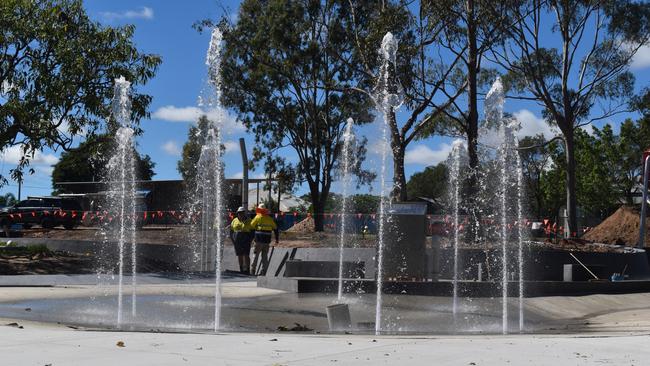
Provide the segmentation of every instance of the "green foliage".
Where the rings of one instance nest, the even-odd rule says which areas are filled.
[[[75,148],[69,150],[62,153],[60,159],[54,166],[52,174],[52,183],[56,193],[71,193],[66,191],[64,187],[55,186],[55,182],[87,182],[100,181],[104,180],[107,166],[115,146],[114,139],[108,135],[101,134],[92,136]],[[149,180],[153,177],[155,164],[148,155],[141,155],[134,149],[135,164],[137,177],[141,180]]]
[[[619,0],[605,1],[566,1],[553,0],[542,2],[520,1],[509,9],[515,22],[506,30],[513,41],[502,43],[502,47],[492,51],[496,63],[507,71],[504,81],[508,88],[517,92],[525,99],[537,101],[544,109],[543,115],[550,124],[558,126],[563,135],[565,143],[567,206],[570,226],[574,232],[577,224],[577,198],[591,199],[578,191],[587,189],[588,174],[595,173],[590,167],[580,167],[581,162],[589,163],[589,156],[578,157],[578,146],[585,138],[579,128],[592,122],[607,119],[626,110],[634,90],[634,76],[627,70],[635,53],[650,40],[650,3],[642,1]],[[606,210],[605,206],[591,209]],[[595,185],[588,184],[595,190]]]
[[[398,80],[404,91],[404,103],[407,107],[398,114],[392,110],[387,112],[387,121],[390,131],[394,175],[392,197],[397,200],[407,200],[407,185],[404,167],[405,150],[413,140],[427,138],[433,135],[445,134],[452,135],[464,134],[456,123],[462,119],[454,112],[461,109],[458,104],[466,92],[466,74],[463,64],[469,62],[466,53],[467,45],[459,46],[462,30],[454,26],[450,9],[451,2],[446,2],[438,8],[438,3],[426,1],[415,3],[399,0],[387,1],[360,1],[350,2],[350,10],[345,21],[347,32],[355,37],[356,46],[352,55],[360,81],[353,89],[365,93],[370,93],[375,85],[379,71],[378,48],[385,34],[390,31],[399,41],[394,79]],[[456,1],[454,10],[464,7],[464,2]],[[453,18],[457,20],[464,18],[454,13]]]
[[[0,150],[15,145],[20,145],[23,156],[17,167],[11,170],[12,179],[19,180],[35,152],[46,147],[67,149],[71,146],[74,136],[82,134],[91,135],[102,126],[102,122],[109,119],[114,79],[122,75],[135,86],[142,85],[152,78],[161,61],[158,56],[141,53],[133,42],[134,26],[108,27],[88,19],[81,0],[5,0],[0,3],[0,96],[5,100],[0,107]],[[147,109],[151,100],[150,96],[133,92],[132,119],[136,123],[148,114]],[[6,182],[6,176],[0,176],[1,184]]]
[[[29,245],[25,246],[19,246],[12,242],[10,243],[0,242],[0,251],[12,255],[29,255],[27,256],[42,255],[47,256],[53,254],[51,250],[48,249],[46,245],[42,244]]]
[[[263,147],[260,151],[274,152],[284,147],[293,147],[299,159],[295,167],[296,176],[308,184],[316,213],[322,212],[331,187],[333,171],[340,156],[343,135],[347,118],[353,118],[357,126],[372,121],[370,98],[341,88],[353,80],[352,66],[346,60],[335,57],[335,50],[352,50],[354,40],[346,33],[341,21],[344,17],[347,2],[300,2],[281,0],[243,0],[236,24],[232,26],[221,23],[225,44],[222,63],[223,88],[222,101],[224,105],[237,111],[240,119],[255,138],[256,144]],[[357,157],[362,161],[365,157],[365,147],[360,144]],[[358,178],[365,182],[371,176],[359,170]],[[316,214],[316,230],[322,230],[321,216]]]
[[[210,122],[206,115],[199,116],[196,126],[190,126],[188,133],[188,138],[182,149],[182,158],[177,163],[177,169],[181,175],[187,187],[193,187],[197,172],[197,164],[200,157],[202,146],[204,145],[209,128]]]
[[[552,163],[552,158],[551,153],[553,149],[545,144],[547,143],[543,135],[537,135],[535,136],[526,136],[519,141],[519,150],[522,166],[522,172],[527,193],[528,193],[530,213],[538,217],[548,216],[548,212],[543,212],[545,203],[545,188],[542,184],[544,175],[548,170]],[[545,187],[554,191],[547,193],[554,194],[559,190],[562,190],[563,185],[556,186],[552,183],[551,187]]]
[[[380,197],[378,196],[367,194],[357,194],[350,196],[351,202],[351,213],[373,214],[378,212],[380,203]]]
[[[433,199],[438,209],[440,209],[444,207],[445,198],[449,179],[449,174],[447,166],[443,163],[437,164],[439,165],[427,167],[424,171],[413,174],[407,184],[408,197],[410,201],[416,201],[420,197]]]
[[[7,193],[4,195],[0,196],[0,206],[8,206],[12,205],[16,202],[16,198],[13,193]]]
[[[26,250],[25,250],[28,254],[32,256],[40,254],[45,255],[50,255],[52,252],[48,249],[46,245],[42,244],[37,244],[39,245],[30,245],[26,246]]]
[[[356,214],[356,213],[373,214],[378,212],[381,197],[369,194],[355,194],[348,197],[348,201],[349,213]],[[337,213],[341,212],[342,204],[342,195],[335,193],[331,193],[326,203],[324,212],[333,213]],[[314,214],[313,208],[311,205],[311,200],[310,194],[305,194],[299,198],[301,198],[310,204],[310,206],[304,210],[295,210],[300,212],[307,211]]]
[[[578,205],[593,216],[604,218],[610,214],[622,203],[633,205],[633,197],[640,192],[639,188],[643,150],[650,146],[650,122],[645,116],[636,121],[627,120],[622,123],[619,134],[615,134],[609,123],[600,128],[593,128],[593,133],[589,134],[580,128],[575,135],[576,162],[578,167],[576,189]],[[556,142],[548,144],[539,136],[523,138],[519,146],[539,146],[533,149],[521,149],[521,154],[528,194],[533,198],[533,212],[540,216],[554,217],[562,206],[566,205],[565,189],[566,161],[563,145]]]

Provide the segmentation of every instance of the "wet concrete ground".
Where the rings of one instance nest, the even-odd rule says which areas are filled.
[[[209,276],[182,277],[150,275],[138,277],[138,314],[134,320],[127,316],[122,331],[114,331],[116,316],[116,278],[105,278],[97,285],[97,278],[86,276],[44,276],[0,278],[0,284],[13,281],[17,286],[0,288],[0,351],[3,355],[1,365],[178,365],[330,365],[334,364],[483,365],[645,365],[650,357],[647,345],[650,340],[650,294],[606,295],[531,298],[525,300],[525,334],[501,335],[501,299],[462,299],[459,313],[454,322],[448,297],[386,295],[383,320],[384,335],[372,335],[374,316],[374,294],[356,294],[343,299],[349,306],[354,327],[349,334],[328,334],[325,306],[338,302],[334,295],[318,294],[291,294],[257,287],[248,277],[227,276],[222,291],[224,300],[223,317],[225,328],[218,335],[211,331],[214,311],[214,279]],[[517,299],[509,299],[509,320],[513,334],[518,332]],[[312,330],[304,332],[278,332],[280,326],[291,328],[296,322]],[[130,309],[130,287],[126,286],[124,309]]]
[[[116,278],[106,277],[96,285],[97,277],[83,275],[79,276],[24,276],[12,278],[20,287],[3,287],[0,296],[0,317],[6,318],[65,324],[89,328],[116,329],[117,309]],[[207,332],[213,330],[215,280],[209,276],[183,276],[145,275],[138,277],[136,317],[131,317],[131,286],[124,286],[124,320],[121,330],[157,330]],[[297,323],[311,329],[310,333],[329,333],[325,307],[339,302],[334,294],[296,294],[257,287],[250,277],[226,276],[222,289],[223,301],[221,325],[223,331],[264,332],[275,332],[281,327],[291,328]],[[543,297],[524,299],[524,333],[538,333],[650,331],[650,293],[620,295],[599,295],[564,297]],[[384,295],[384,306],[382,312],[382,329],[385,334],[500,334],[502,330],[502,310],[500,298],[460,298],[456,318],[452,314],[450,297]],[[353,326],[349,331],[359,334],[369,334],[374,330],[375,312],[375,294],[348,294],[340,301],[349,305]],[[510,297],[508,308],[509,333],[520,333],[518,299]],[[0,284],[11,280],[0,276]],[[131,283],[128,276],[123,283]]]

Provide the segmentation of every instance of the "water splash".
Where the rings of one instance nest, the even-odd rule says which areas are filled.
[[[339,268],[338,291],[338,301],[342,300],[343,292],[343,257],[344,245],[346,238],[347,225],[346,218],[348,211],[348,194],[351,182],[351,171],[352,161],[354,158],[351,153],[351,146],[354,141],[353,129],[354,121],[351,117],[347,121],[346,129],[343,138],[342,161],[342,196],[341,217],[340,226],[339,249]]]
[[[465,151],[465,147],[462,141],[454,141],[452,148],[451,157],[452,155],[450,178],[452,196],[451,197],[453,214],[454,239],[453,248],[453,274],[452,283],[453,287],[452,302],[452,313],[454,322],[457,322],[458,302],[458,295],[459,263],[460,229],[459,215],[460,217],[460,188],[462,184],[461,180],[460,171],[462,156]]]
[[[508,330],[508,255],[507,251],[508,247],[508,206],[509,180],[508,159],[509,151],[512,147],[509,143],[509,129],[503,118],[503,108],[505,99],[502,82],[498,77],[486,95],[485,106],[486,121],[495,123],[498,127],[502,142],[498,150],[501,184],[498,194],[500,206],[500,216],[501,220],[500,224],[501,258],[502,314],[502,331],[505,335]]]
[[[485,106],[486,119],[488,123],[498,127],[500,144],[497,151],[500,180],[498,192],[500,223],[501,261],[502,311],[502,330],[504,334],[508,333],[508,291],[510,267],[508,252],[510,242],[517,236],[517,255],[516,259],[518,276],[519,320],[519,328],[523,331],[524,321],[523,307],[524,273],[523,244],[524,244],[522,195],[523,189],[521,161],[518,150],[518,141],[515,133],[521,128],[516,119],[504,117],[503,108],[505,99],[504,90],[501,80],[497,78],[486,97]],[[516,234],[508,231],[513,227],[517,228]],[[513,198],[512,191],[516,192]],[[516,210],[515,215],[510,213]]]
[[[113,104],[113,117],[120,126],[117,130],[115,136],[116,147],[113,155],[109,160],[108,171],[109,189],[108,200],[109,212],[117,214],[117,228],[115,234],[118,245],[118,296],[117,327],[121,328],[123,321],[123,284],[126,245],[130,244],[131,254],[131,284],[132,288],[131,301],[131,314],[134,319],[136,315],[136,284],[137,272],[136,257],[137,253],[136,240],[136,185],[134,135],[134,131],[130,126],[131,107],[130,88],[131,83],[121,76],[115,82]]]
[[[523,174],[520,154],[519,150],[515,150],[516,157],[517,177],[517,222],[518,234],[517,232],[518,240],[518,263],[519,307],[519,331],[523,333],[524,327],[524,260],[523,256],[524,234],[523,200],[522,193],[524,189],[523,184]]]
[[[203,200],[201,213],[202,219],[202,252],[203,258],[213,258],[215,262],[213,269],[215,273],[215,301],[214,330],[218,331],[221,326],[221,282],[223,243],[223,216],[224,209],[222,188],[223,184],[223,164],[221,160],[221,133],[225,116],[224,111],[220,104],[221,89],[221,56],[223,35],[218,28],[213,28],[206,57],[207,73],[207,84],[199,100],[199,105],[204,109],[204,113],[212,117],[198,164],[199,176],[196,185],[201,187]],[[208,261],[202,260],[203,269],[207,270]]]
[[[387,157],[390,144],[389,137],[389,123],[390,115],[396,111],[403,103],[403,90],[397,77],[396,68],[396,61],[398,46],[398,41],[389,31],[383,38],[380,51],[382,62],[377,83],[373,91],[373,97],[376,105],[383,115],[381,161],[380,184],[380,202],[379,206],[378,239],[376,283],[375,334],[380,334],[382,327],[382,306],[384,247],[387,214],[390,204],[387,200],[386,173]]]

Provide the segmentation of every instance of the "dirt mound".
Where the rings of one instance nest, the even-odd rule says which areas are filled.
[[[638,210],[632,207],[626,206],[622,206],[616,212],[606,219],[599,225],[585,234],[582,239],[584,239],[599,243],[612,244],[631,246],[636,246],[639,238],[640,214]],[[646,234],[645,241],[647,247],[650,242],[650,226],[646,220]]]
[[[315,225],[314,220],[312,217],[308,217],[303,220],[297,223],[287,230],[288,232],[303,233],[311,233],[315,232]]]

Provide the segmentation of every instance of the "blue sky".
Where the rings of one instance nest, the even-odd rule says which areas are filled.
[[[197,99],[205,80],[205,56],[209,40],[209,34],[200,34],[190,27],[195,21],[206,18],[217,18],[226,12],[235,18],[239,1],[234,0],[150,1],[116,0],[85,0],[85,4],[90,17],[107,25],[136,24],[135,42],[143,52],[159,54],[164,60],[155,78],[138,90],[153,96],[151,107],[151,119],[140,122],[145,133],[137,139],[139,152],[150,155],[156,164],[154,179],[180,179],[176,166],[183,143],[187,140],[187,131],[196,116]],[[408,176],[445,159],[451,148],[451,138],[436,137],[425,141],[414,141],[406,151],[406,172]],[[23,188],[23,196],[49,194],[52,190],[50,177],[51,167],[57,160],[61,152],[45,151],[36,155],[33,166],[37,170],[34,175],[26,176]],[[505,109],[520,119],[523,127],[522,135],[528,135],[543,132],[549,137],[552,133],[541,118],[538,107],[530,102],[508,101]],[[237,141],[239,137],[246,137],[249,151],[253,148],[253,141],[231,115],[225,137],[227,152],[225,156],[227,177],[239,176],[242,170]],[[647,71],[650,67],[650,50],[644,48],[635,62],[632,69],[637,77],[637,90],[648,85]],[[373,150],[380,138],[377,126],[367,126],[357,132],[367,135],[371,144],[367,168],[376,169],[379,156]],[[17,158],[10,152],[5,152],[0,168],[5,175]],[[17,192],[17,186],[13,183],[0,189],[0,193]],[[610,123],[617,125],[624,117],[615,117]],[[262,175],[261,171],[250,173],[253,177]],[[297,191],[302,194],[307,190],[303,187]],[[289,149],[285,154],[291,158],[292,154]]]

